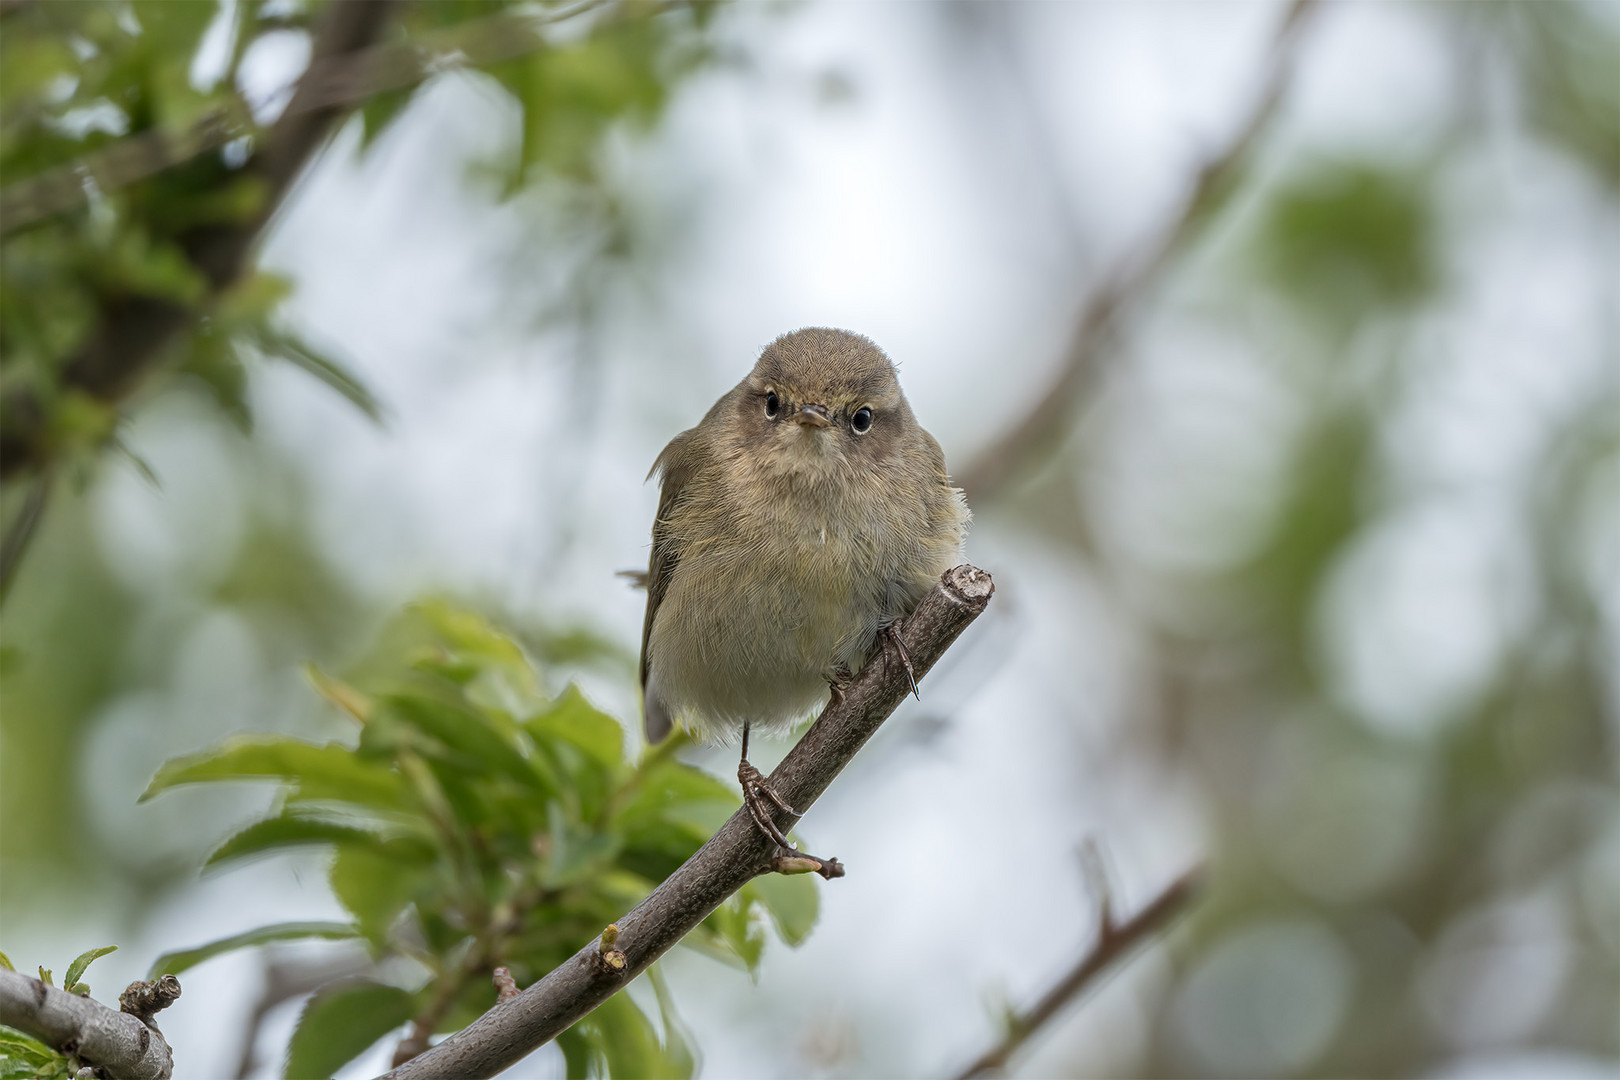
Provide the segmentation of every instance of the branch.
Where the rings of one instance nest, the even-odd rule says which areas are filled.
[[[1113,344],[1124,316],[1135,307],[1224,205],[1276,113],[1286,89],[1296,43],[1307,16],[1317,5],[1316,0],[1294,0],[1273,39],[1261,92],[1224,147],[1208,158],[1178,210],[1145,242],[1128,252],[1103,278],[1082,309],[1058,373],[1040,399],[953,479],[978,504],[993,497],[1058,446],[1107,349]]]
[[[629,913],[617,921],[610,941],[595,940],[516,997],[498,1004],[470,1026],[386,1074],[387,1080],[423,1080],[430,1077],[490,1077],[510,1066],[575,1023],[624,987],[748,881],[769,869],[774,851],[744,807],[738,810],[702,848]],[[794,807],[809,808],[910,691],[906,670],[883,650],[866,665],[835,704],[830,704],[770,777],[772,785]],[[987,604],[995,588],[989,574],[965,564],[950,570],[898,630],[916,675],[921,678]],[[789,829],[797,819],[778,813],[778,825]]]
[[[90,998],[82,997],[45,984],[42,980],[0,968],[0,1021],[100,1070],[116,1080],[168,1080],[173,1070],[172,1050],[151,1019],[114,1010]],[[171,975],[152,984],[134,983],[124,992],[134,1006],[151,1005],[153,1013],[179,996],[179,983]]]
[[[955,1080],[967,1080],[1002,1070],[1017,1051],[1065,1006],[1081,995],[1116,962],[1166,925],[1183,910],[1200,887],[1203,871],[1195,869],[1180,876],[1136,915],[1122,923],[1115,923],[1106,891],[1101,896],[1097,937],[1092,947],[1076,966],[1024,1013],[1009,1016],[1006,1036],[955,1076]]]

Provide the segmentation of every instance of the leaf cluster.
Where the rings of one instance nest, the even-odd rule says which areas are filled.
[[[318,847],[331,851],[330,883],[350,922],[275,924],[158,958],[153,973],[176,973],[228,950],[286,940],[350,939],[363,943],[374,963],[371,973],[324,988],[307,1004],[289,1048],[287,1076],[327,1075],[406,1022],[420,1038],[461,1028],[495,1003],[492,969],[505,965],[520,986],[533,982],[574,953],[689,857],[739,805],[729,786],[675,758],[667,746],[628,761],[623,728],[571,685],[553,694],[515,642],[476,616],[435,602],[415,605],[386,635],[386,655],[366,665],[354,683],[311,671],[317,689],[358,726],[357,742],[317,744],[283,736],[243,735],[161,767],[144,797],[186,784],[270,779],[281,789],[274,811],[226,839],[206,860],[213,867],[288,849]],[[690,1075],[695,1060],[655,973],[659,1025],[623,995],[560,1039],[570,1075]],[[804,939],[816,917],[817,893],[803,876],[756,881],[709,918],[687,944],[750,971],[760,963],[767,917],[790,944]]]
[[[0,184],[8,218],[0,226],[0,418],[11,430],[5,467],[74,458],[114,443],[121,403],[158,371],[186,372],[235,422],[248,427],[247,373],[264,357],[286,361],[315,376],[375,418],[378,403],[358,379],[275,319],[293,283],[239,264],[290,182],[265,162],[276,109],[247,97],[237,76],[245,58],[272,38],[313,37],[330,5],[289,5],[250,0],[229,4],[159,0],[86,0],[23,5],[5,12],[0,44]],[[509,92],[523,114],[521,148],[503,180],[506,195],[547,177],[563,178],[587,191],[596,183],[598,146],[616,125],[644,130],[660,117],[677,82],[710,58],[702,33],[710,6],[590,2],[569,7],[488,0],[424,0],[403,6],[368,54],[339,57],[353,68],[332,81],[343,96],[322,106],[359,113],[363,146],[370,146],[442,71],[480,67]]]

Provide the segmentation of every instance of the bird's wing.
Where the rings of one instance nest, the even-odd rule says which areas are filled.
[[[671,520],[673,510],[696,466],[692,430],[675,437],[660,454],[649,473],[649,477],[656,473],[661,475],[661,490],[658,508],[652,528],[652,545],[646,584],[648,595],[639,665],[639,677],[643,692],[644,728],[649,742],[656,743],[668,734],[672,726],[672,719],[664,702],[649,690],[649,646],[654,620],[679,561],[685,540],[674,533]]]

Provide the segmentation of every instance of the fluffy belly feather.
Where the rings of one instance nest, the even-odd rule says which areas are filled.
[[[671,580],[670,590],[653,626],[649,651],[650,681],[680,723],[701,735],[723,737],[739,730],[744,720],[764,729],[784,727],[812,712],[828,695],[826,677],[842,664],[852,671],[860,666],[885,615],[884,597],[861,595],[852,585],[850,575],[834,568],[849,564],[821,543],[819,534],[813,543],[777,545],[775,550],[738,550],[738,544],[717,545],[687,555]]]

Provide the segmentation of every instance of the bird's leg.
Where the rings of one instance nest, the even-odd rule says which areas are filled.
[[[798,813],[774,789],[763,775],[747,760],[749,725],[745,720],[743,728],[741,761],[737,770],[745,804],[761,831],[780,846],[794,852],[796,848],[774,822],[767,801],[789,814],[798,817]]]
[[[827,673],[824,677],[829,687],[831,696],[830,705],[835,706],[841,704],[854,676],[847,665],[841,663]]]
[[[796,818],[800,816],[774,789],[769,782],[747,759],[749,724],[744,722],[742,752],[738,773],[745,803],[757,827],[779,847],[770,862],[771,871],[785,874],[816,873],[829,880],[844,876],[845,870],[837,858],[825,858],[801,852],[791,843],[772,818],[771,804]]]
[[[912,695],[920,701],[920,694],[918,690],[913,667],[908,654],[898,632],[898,624],[892,623],[878,630],[882,640],[886,664],[889,650],[892,647],[905,671]]]

